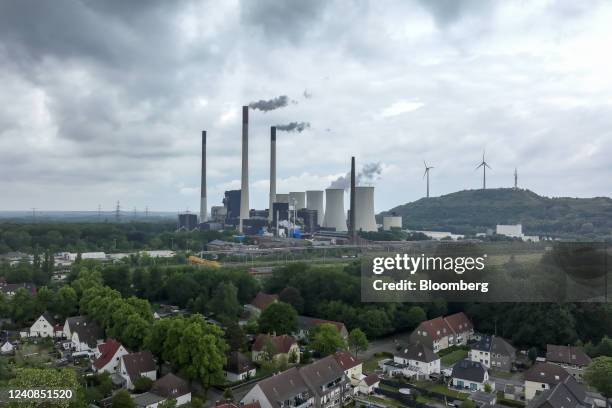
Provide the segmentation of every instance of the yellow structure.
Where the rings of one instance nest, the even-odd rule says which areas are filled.
[[[219,262],[215,261],[206,260],[196,256],[189,256],[188,259],[189,263],[193,265],[205,266],[207,267],[218,268],[222,265]]]

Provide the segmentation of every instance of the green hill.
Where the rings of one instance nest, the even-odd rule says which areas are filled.
[[[542,235],[567,238],[590,238],[595,239],[612,238],[612,199],[607,197],[585,198],[570,198],[566,197],[552,198],[540,196],[529,190],[502,188],[482,190],[465,190],[438,197],[420,199],[414,202],[398,206],[380,214],[385,215],[394,213],[403,216],[403,228],[447,231],[464,234],[473,234],[486,231],[487,228],[495,228],[495,224],[522,224],[524,233],[528,235]]]

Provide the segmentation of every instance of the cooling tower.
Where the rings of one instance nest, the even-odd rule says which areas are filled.
[[[347,226],[344,208],[344,189],[336,189],[330,188],[325,190],[326,194],[326,199],[325,216],[323,226],[327,228],[334,228],[340,232],[347,232]]]
[[[306,192],[307,209],[312,210],[317,210],[317,224],[322,226],[324,218],[324,212],[323,201],[324,191],[317,191],[311,190]]]
[[[293,206],[297,210],[301,209],[306,208],[306,193],[304,192],[290,192],[289,195],[289,204]]]
[[[276,198],[275,202],[280,203],[289,203],[289,194],[284,194],[278,193],[280,194],[276,194]]]
[[[242,163],[241,186],[240,216],[239,231],[243,233],[242,224],[242,220],[249,219],[249,198],[248,175],[248,113],[249,106],[242,106]]]
[[[359,230],[367,232],[373,231],[377,231],[377,225],[375,220],[374,207],[374,187],[366,186],[360,186],[355,188],[355,204],[356,208],[355,213],[355,231],[359,231]]]
[[[384,216],[383,219],[383,230],[388,231],[392,229],[393,228],[397,228],[401,229],[402,227],[402,217],[400,216]]]
[[[271,132],[271,139],[270,162],[270,185],[269,202],[268,221],[271,223],[273,220],[273,204],[276,200],[276,127],[273,126],[270,128]]]
[[[201,191],[200,214],[200,222],[205,222],[208,220],[207,215],[207,204],[206,171],[206,131],[201,131],[202,141],[202,145],[201,168]]]

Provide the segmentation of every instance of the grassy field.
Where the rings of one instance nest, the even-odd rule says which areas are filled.
[[[418,381],[415,385],[420,388],[446,395],[450,398],[464,400],[467,398],[468,394],[463,393],[453,390],[447,388],[446,385],[427,381]]]
[[[441,361],[442,365],[447,366],[451,366],[458,362],[459,361],[467,357],[469,351],[460,349],[458,350],[452,351],[452,352],[441,357]]]
[[[15,352],[15,363],[18,365],[28,365],[37,366],[46,364],[54,360],[53,358],[49,356],[49,352],[51,351],[52,347],[44,343],[41,344],[25,343]]]

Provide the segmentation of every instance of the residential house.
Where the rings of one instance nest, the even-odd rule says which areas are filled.
[[[256,373],[256,369],[250,359],[240,352],[234,351],[227,356],[227,362],[224,370],[226,379],[230,382],[244,381],[245,380],[254,377]]]
[[[112,374],[116,372],[120,364],[120,358],[125,355],[130,354],[120,343],[110,337],[105,343],[99,344],[95,352],[95,359],[92,365],[94,371],[98,373],[105,372]]]
[[[497,393],[490,393],[482,391],[475,391],[470,394],[468,398],[474,402],[476,406],[481,408],[492,407],[496,406],[497,400]]]
[[[479,362],[475,362],[468,359],[464,359],[455,364],[452,370],[452,383],[453,387],[463,390],[476,391],[485,391],[485,385],[488,384],[494,389],[494,383],[489,383],[489,374],[486,366]]]
[[[217,401],[215,404],[214,408],[261,408],[259,402],[255,402],[248,404],[234,403],[236,402],[230,401]]]
[[[254,299],[248,304],[244,306],[247,311],[256,316],[258,316],[268,307],[273,303],[278,301],[278,295],[272,294],[267,294],[262,292],[258,292]]]
[[[434,374],[440,374],[440,357],[423,343],[412,343],[402,348],[394,356],[392,365],[383,369],[392,374],[401,374],[407,377],[415,377],[418,379],[427,379]]]
[[[29,330],[29,336],[44,337],[49,337],[51,338],[56,337],[56,333],[55,328],[57,325],[57,323],[53,317],[49,312],[44,312],[32,325]]]
[[[300,372],[297,368],[293,367],[283,372],[260,381],[252,387],[241,400],[241,404],[249,404],[258,403],[261,408],[307,408],[315,406],[315,395],[303,378]]]
[[[13,354],[15,349],[14,345],[10,342],[8,340],[4,342],[0,348],[0,353],[4,355],[6,355]]]
[[[281,373],[265,379],[257,383],[242,399],[241,403],[247,404],[258,402],[261,408],[306,408],[310,407],[325,408],[337,408],[342,406],[351,395],[351,388],[343,368],[336,360],[334,356],[328,356],[300,368],[292,368]]]
[[[167,400],[176,400],[176,406],[180,406],[191,402],[191,392],[188,382],[171,373],[168,373],[154,383],[150,391],[151,393],[163,397]]]
[[[472,345],[469,355],[470,361],[479,362],[494,370],[510,372],[513,367],[516,360],[516,350],[507,341],[500,337],[496,336],[482,335],[478,341]]]
[[[130,353],[120,357],[119,374],[125,381],[125,388],[130,390],[134,388],[134,381],[140,377],[147,377],[155,381],[157,378],[156,364],[152,354],[148,351],[140,351],[142,352]]]
[[[465,345],[473,333],[473,325],[467,316],[462,312],[445,317],[439,317],[421,322],[417,328],[413,332],[410,337],[410,343],[423,343],[436,353],[453,345]]]
[[[294,334],[296,338],[300,339],[306,339],[309,335],[311,330],[315,327],[319,326],[323,324],[331,324],[335,326],[341,335],[345,340],[348,338],[348,331],[344,323],[340,322],[322,319],[315,318],[304,316],[298,316],[298,332]]]
[[[375,374],[370,374],[366,376],[360,380],[357,388],[360,394],[369,395],[373,393],[375,388],[378,388],[380,384],[380,378]]]
[[[76,352],[84,352],[82,351],[94,352],[99,344],[101,344],[104,340],[103,330],[94,322],[83,316],[76,316],[67,318],[63,328],[64,337],[71,342],[71,349]]]
[[[584,388],[569,374],[564,380],[537,395],[527,404],[527,408],[589,408],[594,405],[591,397],[589,397]]]
[[[450,328],[453,334],[449,338],[449,346],[456,345],[466,345],[468,341],[474,333],[474,328],[472,323],[465,313],[461,312],[452,315],[446,316],[444,319]]]
[[[553,387],[557,384],[565,380],[570,374],[560,366],[549,362],[536,362],[531,368],[524,373],[525,389],[525,397],[526,401],[530,401],[536,396],[545,391]]]
[[[581,383],[584,370],[591,362],[591,358],[586,354],[582,348],[573,346],[554,345],[548,344],[547,349],[546,358],[548,362],[558,365],[563,368]]]
[[[333,355],[336,360],[344,370],[345,375],[349,380],[353,386],[357,386],[363,377],[362,367],[363,365],[361,361],[350,353],[345,351],[338,351]]]
[[[16,293],[19,289],[23,288],[33,296],[35,296],[37,292],[37,288],[35,284],[31,283],[19,283],[17,284],[5,283],[0,286],[0,293],[4,294],[8,298],[12,298]]]
[[[166,401],[166,398],[162,396],[150,392],[146,392],[141,394],[133,395],[132,396],[134,404],[137,408],[157,408],[162,402]],[[108,406],[110,407],[110,402]]]
[[[288,362],[299,363],[300,359],[300,351],[296,339],[291,336],[286,335],[276,336],[272,336],[264,334],[258,334],[252,347],[252,361],[261,361],[267,357],[271,357],[275,359],[286,358]],[[271,352],[273,356],[266,356],[267,352]]]

